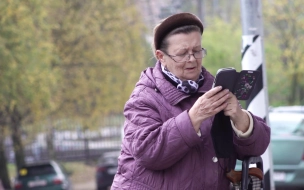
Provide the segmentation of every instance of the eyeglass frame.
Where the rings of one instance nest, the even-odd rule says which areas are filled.
[[[187,56],[188,56],[188,59],[186,60],[181,61],[177,61],[172,57],[182,56],[180,55],[171,55],[165,52],[166,51],[161,51],[168,56],[174,61],[177,63],[182,63],[190,60],[191,56],[191,55],[196,59],[200,59],[204,58],[207,54],[207,50],[204,48],[202,48],[201,51],[198,51],[194,53],[185,55],[185,57],[183,59]],[[204,55],[200,58],[196,58],[194,55],[195,53],[199,53],[197,52],[202,52],[203,54]]]

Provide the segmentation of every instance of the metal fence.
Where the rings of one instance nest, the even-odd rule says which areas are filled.
[[[121,146],[123,118],[117,117],[112,123],[113,125],[107,121],[108,126],[99,127],[99,130],[93,130],[83,129],[82,127],[76,126],[60,128],[58,127],[51,130],[46,130],[38,132],[32,140],[27,140],[27,142],[24,146],[25,161],[28,163],[52,159],[55,159],[61,161],[83,161],[96,160],[105,152],[115,150],[119,150]],[[14,163],[15,159],[12,140],[8,137],[5,141],[5,152],[8,162]]]

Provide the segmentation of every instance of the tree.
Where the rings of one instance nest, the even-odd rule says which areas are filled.
[[[1,75],[0,82],[1,86],[0,93],[0,110],[6,117],[13,139],[17,170],[25,163],[22,140],[22,136],[26,130],[21,126],[43,120],[48,116],[60,118],[68,116],[99,120],[100,114],[121,113],[124,104],[137,80],[140,72],[145,66],[145,59],[147,52],[144,47],[148,46],[143,39],[143,26],[135,6],[129,1],[114,2],[109,0],[100,2],[96,0],[87,2],[81,1],[59,1],[51,3],[37,0],[25,1],[14,0],[1,2],[0,25],[0,65]]]
[[[227,23],[220,19],[214,19],[214,21],[206,26],[205,30],[203,35],[202,44],[207,50],[207,55],[203,61],[203,65],[214,75],[216,74],[217,70],[223,67],[233,67],[240,71],[241,67],[241,27],[239,23],[235,21],[230,23]]]
[[[25,162],[22,141],[22,125],[28,122],[39,119],[46,114],[45,109],[51,107],[49,103],[51,93],[56,82],[56,78],[52,69],[51,64],[54,59],[52,46],[48,27],[45,21],[47,15],[43,8],[47,2],[38,0],[24,1],[15,0],[7,1],[9,0],[0,2],[0,74],[1,72],[0,83],[1,87],[0,92],[0,112],[4,114],[8,123],[7,125],[11,131],[15,154],[16,165],[18,170]]]
[[[275,1],[267,1],[263,2],[265,13],[265,21],[267,28],[265,28],[266,37],[272,43],[276,44],[279,49],[276,54],[280,59],[275,62],[270,62],[270,68],[276,70],[281,68],[272,79],[271,77],[269,82],[274,81],[282,88],[276,88],[273,94],[282,94],[280,101],[286,104],[304,104],[304,84],[303,80],[304,72],[304,65],[302,64],[304,60],[304,47],[303,43],[298,43],[304,40],[304,8],[299,0],[292,1],[288,0],[277,0]],[[269,98],[271,102],[278,102],[278,100]]]
[[[54,98],[60,106],[53,115],[53,117],[64,117],[82,118],[85,126],[98,126],[100,116],[109,114],[122,113],[123,106],[135,84],[140,72],[146,66],[145,61],[147,53],[145,49],[146,45],[143,36],[144,28],[138,12],[134,4],[127,0],[115,1],[108,0],[100,1],[94,0],[90,1],[74,0],[68,0],[64,1],[59,1],[53,4],[49,11],[50,16],[49,21],[53,26],[52,33],[53,37],[53,41],[59,56],[59,63],[53,66],[61,71],[61,82],[60,89],[54,94]]]
[[[5,130],[6,122],[6,118],[3,112],[0,112],[0,180],[2,183],[4,188],[7,189],[11,189],[10,178],[8,173],[7,162],[5,153],[4,148]],[[0,186],[1,188],[1,183]]]

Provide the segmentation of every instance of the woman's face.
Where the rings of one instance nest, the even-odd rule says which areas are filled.
[[[156,54],[162,65],[163,65],[172,73],[177,77],[183,81],[188,80],[192,80],[196,81],[198,79],[201,72],[202,58],[197,59],[192,55],[190,55],[190,59],[187,61],[177,62],[173,60],[184,56],[189,57],[189,55],[202,50],[201,43],[201,36],[200,32],[195,31],[188,34],[176,34],[171,36],[167,38],[168,48],[166,52],[159,50],[156,51]]]

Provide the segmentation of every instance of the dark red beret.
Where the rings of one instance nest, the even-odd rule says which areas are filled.
[[[166,36],[169,33],[173,30],[179,27],[190,25],[195,25],[199,27],[201,31],[202,34],[204,29],[204,28],[202,23],[200,19],[196,16],[190,13],[177,13],[179,14],[175,14],[164,19],[155,30],[154,33],[154,46],[155,50],[159,49],[162,41]]]

